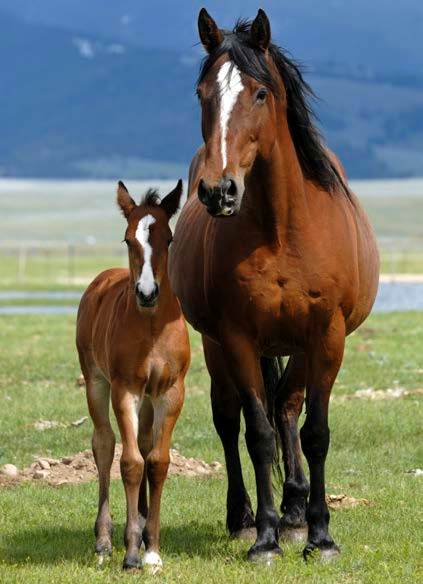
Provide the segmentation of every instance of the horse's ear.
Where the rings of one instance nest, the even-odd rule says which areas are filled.
[[[216,22],[212,19],[204,7],[199,11],[198,22],[198,27],[200,39],[206,51],[210,53],[221,43],[223,39],[223,35],[217,26]]]
[[[256,17],[251,26],[251,44],[255,47],[260,49],[265,52],[270,44],[271,36],[270,22],[265,12],[260,8]]]
[[[181,197],[183,190],[183,183],[180,178],[174,190],[169,193],[161,202],[161,208],[163,208],[167,215],[169,219],[178,211],[179,206]]]
[[[117,202],[123,214],[127,219],[132,211],[136,206],[135,201],[131,197],[123,182],[119,181],[118,185],[117,198]]]

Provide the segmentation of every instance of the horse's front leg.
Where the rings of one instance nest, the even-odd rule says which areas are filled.
[[[238,445],[240,428],[241,400],[233,381],[228,372],[226,362],[220,346],[203,337],[203,344],[205,357],[208,370],[211,377],[211,400],[213,415],[213,421],[217,432],[221,440],[224,451],[228,481],[227,504],[227,528],[232,539],[256,539],[256,533],[254,517],[252,510],[250,498],[245,487],[243,477]]]
[[[342,362],[345,342],[345,323],[342,314],[338,314],[332,321],[323,334],[311,335],[310,349],[308,355],[306,401],[306,421],[300,432],[302,448],[308,462],[310,473],[310,496],[307,511],[308,531],[308,539],[304,552],[305,559],[316,549],[320,550],[322,556],[334,556],[339,554],[339,549],[329,533],[329,512],[325,497],[325,462],[329,445],[328,409],[331,390]]]
[[[225,344],[223,348],[229,370],[238,390],[241,400],[246,426],[245,436],[248,450],[254,467],[257,493],[257,508],[256,519],[257,539],[248,552],[248,560],[270,563],[274,557],[283,555],[278,545],[278,529],[279,517],[274,505],[271,478],[271,469],[275,451],[275,432],[270,423],[267,416],[267,402],[259,356],[255,350],[253,343],[241,335],[237,336],[232,335],[225,339]]]
[[[144,468],[144,460],[139,450],[137,441],[138,429],[138,414],[140,399],[135,393],[130,393],[129,388],[119,381],[112,381],[112,402],[121,435],[123,449],[120,464],[122,478],[125,490],[127,510],[127,517],[124,538],[126,550],[123,565],[123,569],[141,568],[140,551],[142,536],[138,513],[139,492]]]

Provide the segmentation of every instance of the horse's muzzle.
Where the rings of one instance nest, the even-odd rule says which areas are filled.
[[[212,186],[203,178],[201,178],[198,187],[198,194],[199,200],[206,206],[208,213],[215,217],[228,217],[234,215],[239,211],[240,201],[240,189],[237,183],[233,178],[227,177],[223,177],[217,186]]]

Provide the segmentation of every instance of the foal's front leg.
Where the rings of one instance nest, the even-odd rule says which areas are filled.
[[[160,509],[162,492],[170,461],[170,446],[173,429],[178,418],[183,404],[184,394],[184,380],[180,380],[164,394],[152,400],[154,408],[154,446],[147,458],[147,474],[150,490],[150,498],[146,524],[142,534],[146,549],[143,560],[143,565],[154,575],[162,570],[162,561],[159,554],[160,536]]]
[[[119,381],[112,382],[112,402],[121,435],[123,449],[120,464],[125,491],[127,508],[127,518],[124,536],[126,551],[123,564],[123,569],[141,568],[140,551],[142,536],[138,515],[138,503],[140,486],[144,468],[144,461],[139,450],[137,439],[138,431],[138,414],[140,399],[136,393],[130,393],[127,387]]]

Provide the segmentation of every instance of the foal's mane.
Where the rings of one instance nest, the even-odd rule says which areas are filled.
[[[143,205],[154,207],[158,207],[161,203],[161,199],[157,189],[153,188],[149,188],[146,192],[142,197],[140,202],[140,206]]]
[[[348,189],[330,160],[324,145],[321,134],[315,124],[315,116],[309,101],[317,98],[308,83],[304,80],[300,65],[287,55],[285,51],[274,44],[270,44],[268,50],[273,61],[276,66],[286,91],[287,101],[287,115],[290,132],[304,176],[326,190],[333,193],[338,185],[348,194]],[[272,91],[278,97],[278,87],[267,63],[264,52],[253,47],[250,42],[251,21],[243,19],[238,21],[233,31],[222,30],[223,40],[203,61],[197,83],[201,82],[207,73],[221,55],[227,53],[232,61],[240,71],[254,78]]]

